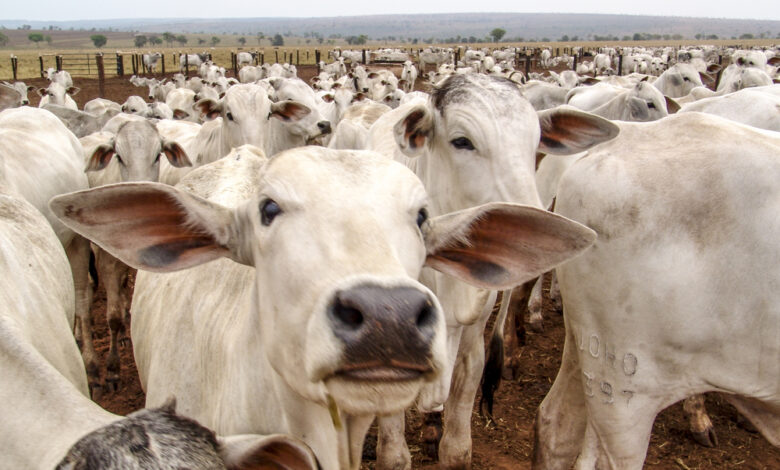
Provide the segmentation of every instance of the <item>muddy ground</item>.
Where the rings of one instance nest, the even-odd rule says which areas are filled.
[[[474,469],[530,469],[533,441],[533,420],[536,409],[552,384],[559,366],[564,334],[562,317],[553,311],[550,302],[545,302],[544,333],[527,332],[527,343],[522,349],[524,372],[519,380],[503,383],[497,394],[494,414],[496,422],[490,423],[480,416],[476,404],[472,416]],[[768,469],[780,469],[780,449],[774,448],[760,435],[748,431],[737,424],[737,411],[716,394],[708,394],[707,405],[720,442],[717,448],[704,448],[693,441],[688,432],[688,426],[679,403],[661,413],[655,423],[645,466],[649,468],[686,470],[729,469],[761,470]],[[112,412],[125,414],[144,406],[144,395],[133,363],[132,345],[121,350],[122,370],[120,389],[117,393],[106,392],[96,401]],[[435,462],[423,455],[421,433],[424,422],[416,411],[409,411],[407,419],[407,436],[415,468],[436,468]],[[93,308],[97,334],[96,347],[101,354],[106,355],[108,343],[105,319],[105,292],[99,288]],[[146,96],[147,90],[135,87],[124,78],[108,79],[105,88],[105,97],[121,103],[131,94]],[[81,108],[85,102],[98,96],[98,80],[78,78],[73,79],[81,90],[74,98]],[[313,67],[299,67],[299,75],[306,80],[317,72]],[[45,79],[27,80],[27,84],[45,87]],[[30,98],[32,105],[37,105],[39,97],[32,91]],[[374,468],[373,461],[366,461],[363,468]]]

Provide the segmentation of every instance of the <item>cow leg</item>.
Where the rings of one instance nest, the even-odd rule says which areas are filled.
[[[123,320],[125,307],[122,295],[123,279],[126,269],[123,263],[103,250],[96,247],[96,257],[99,276],[106,290],[106,316],[110,334],[110,341],[109,350],[106,362],[106,388],[114,391],[118,390],[120,371],[120,361],[118,351],[118,335],[124,331],[125,327]]]
[[[464,327],[453,373],[450,394],[446,402],[443,420],[444,429],[439,448],[439,460],[441,468],[450,469],[471,469],[471,417],[477,390],[483,370],[485,358],[483,333],[490,314],[481,316],[474,324]]]
[[[603,394],[604,388],[596,389],[594,385],[592,390],[595,394],[587,401],[588,420],[580,453],[575,465],[575,470],[639,470],[643,468],[654,420],[658,412],[663,408],[663,404],[653,399],[633,396],[626,407],[625,396]],[[589,391],[586,384],[585,389],[586,396]]]
[[[81,352],[87,374],[88,383],[91,395],[99,386],[100,376],[96,352],[94,351],[92,325],[90,311],[92,296],[92,288],[89,277],[89,269],[90,247],[89,241],[76,234],[66,249],[66,253],[71,267],[74,284],[75,296],[75,327],[73,331],[80,332]]]
[[[748,419],[751,424],[755,426],[760,433],[774,446],[780,447],[780,407],[777,403],[773,406],[753,398],[743,397],[737,395],[725,394],[721,395],[738,410],[742,415]]]
[[[504,341],[505,355],[504,364],[502,370],[502,377],[506,380],[513,380],[519,377],[520,373],[520,356],[519,347],[525,343],[525,333],[523,321],[526,306],[528,305],[528,301],[533,281],[517,287],[512,290],[508,299],[502,299],[502,302],[510,302],[504,333]]]
[[[551,273],[549,296],[552,303],[555,309],[558,313],[562,314],[563,308],[562,299],[559,286],[557,279],[557,275],[554,269]]]
[[[716,447],[718,444],[717,436],[714,430],[714,427],[707,413],[705,406],[705,399],[703,394],[697,394],[684,400],[683,405],[683,410],[689,421],[692,436],[696,442],[705,447]]]
[[[532,468],[536,470],[566,470],[570,469],[580,450],[586,427],[586,411],[581,378],[582,374],[577,355],[576,343],[572,335],[567,334],[563,350],[561,367],[551,388],[539,407],[536,416],[534,426],[535,430]]]
[[[122,320],[124,327],[123,334],[119,339],[120,346],[125,347],[130,346],[130,310],[132,301],[133,289],[130,284],[131,278],[134,278],[137,270],[122,263],[123,273],[120,285],[120,312],[122,315]]]
[[[530,294],[530,298],[528,304],[529,318],[528,323],[530,330],[539,333],[543,332],[543,327],[542,322],[543,318],[542,313],[543,300],[542,285],[544,276],[540,276],[534,284]]]
[[[407,470],[411,469],[411,456],[406,442],[404,433],[405,429],[405,414],[402,412],[390,416],[378,417],[378,424],[377,455],[376,468],[379,470]]]

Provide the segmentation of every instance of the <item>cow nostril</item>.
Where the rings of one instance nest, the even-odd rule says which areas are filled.
[[[331,132],[331,126],[329,121],[321,121],[316,124],[322,133],[326,134]]]
[[[347,327],[352,330],[357,330],[362,324],[364,320],[363,314],[357,309],[345,305],[339,301],[337,301],[333,308],[334,317],[339,320],[342,325]]]
[[[435,315],[433,307],[430,303],[426,303],[426,304],[420,311],[417,318],[416,324],[419,329],[434,325],[435,320]]]

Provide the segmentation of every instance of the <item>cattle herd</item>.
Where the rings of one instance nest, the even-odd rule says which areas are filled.
[[[554,269],[553,290],[562,302],[566,332],[560,371],[535,416],[534,469],[642,469],[656,414],[683,399],[695,439],[712,446],[716,437],[700,394],[719,391],[773,446],[780,446],[780,89],[780,47],[759,50],[695,47],[604,50],[587,60],[539,54],[542,68],[565,65],[565,72],[526,73],[514,67],[515,50],[466,50],[456,63],[452,50],[428,49],[411,58],[401,51],[382,50],[376,58],[404,63],[401,72],[362,65],[356,51],[335,51],[307,84],[292,64],[254,65],[251,54],[239,53],[237,78],[199,54],[181,60],[200,71],[191,79],[178,72],[169,81],[132,76],[132,84],[147,91],[120,103],[98,98],[79,109],[71,96],[79,92],[68,72],[51,70],[38,108],[30,107],[24,82],[0,84],[0,330],[0,468],[232,468],[359,469],[368,427],[378,423],[377,469],[409,469],[413,463],[404,436],[404,410],[411,407],[443,417],[434,439],[441,468],[471,468],[471,413],[480,385],[489,409],[498,379],[520,375],[514,317],[529,312],[528,327],[539,328],[542,274]],[[119,346],[131,337],[147,408],[124,417],[106,412],[90,399],[92,391],[116,388],[120,375]],[[110,347],[105,365],[95,355],[90,307],[96,280],[106,287]],[[486,357],[485,332],[500,293],[502,299]],[[159,56],[143,57],[152,70]]]

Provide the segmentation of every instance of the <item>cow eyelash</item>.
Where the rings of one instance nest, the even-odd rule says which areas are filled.
[[[468,150],[470,151],[475,149],[472,142],[468,138],[464,137],[461,137],[454,139],[450,142],[456,149],[463,150]]]

